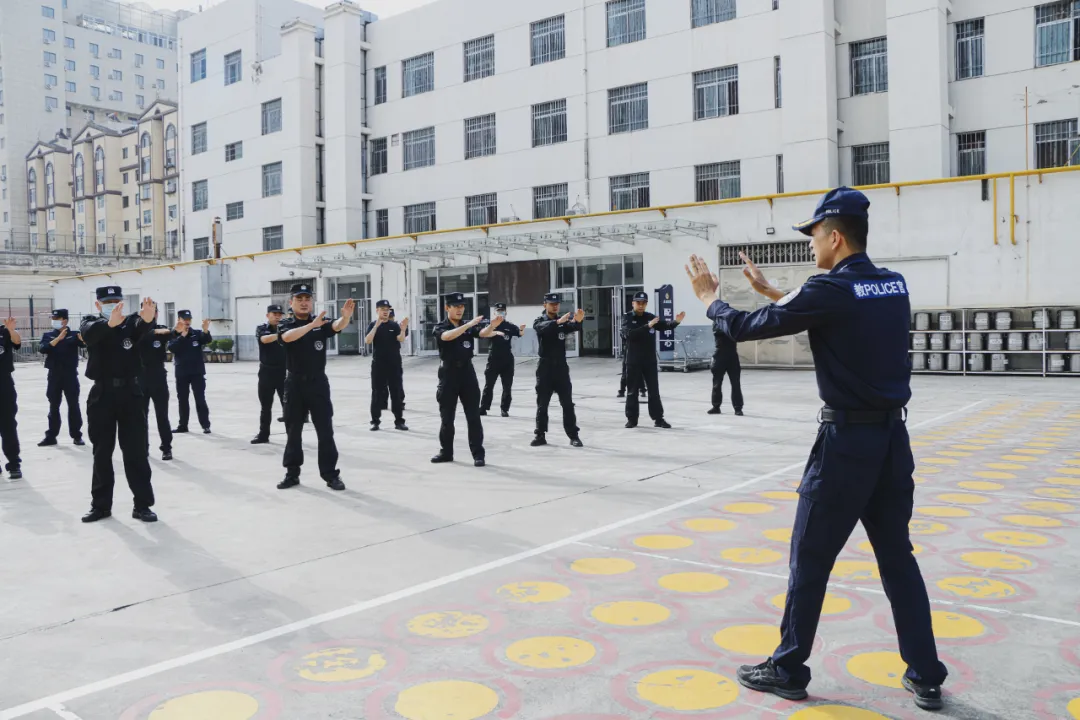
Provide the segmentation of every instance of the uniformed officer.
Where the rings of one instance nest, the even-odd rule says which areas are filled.
[[[178,320],[172,340],[168,344],[168,349],[173,355],[179,405],[179,421],[174,433],[187,433],[190,412],[189,405],[189,389],[194,395],[197,417],[204,434],[211,433],[209,412],[205,397],[205,365],[203,348],[213,340],[209,332],[209,319],[202,320],[202,330],[191,330],[192,313],[188,310],[180,310],[177,314]]]
[[[277,486],[279,490],[298,486],[304,458],[302,435],[305,419],[309,414],[317,435],[319,473],[329,488],[339,491],[346,489],[337,467],[338,453],[333,434],[333,409],[328,378],[325,373],[327,346],[331,337],[341,332],[349,323],[356,307],[352,298],[343,304],[341,317],[331,323],[324,311],[313,317],[312,287],[308,284],[299,283],[292,286],[290,305],[292,316],[278,324],[279,337],[286,350],[287,375],[285,385],[284,405],[287,440],[283,458],[286,476]]]
[[[670,424],[664,419],[664,412],[658,386],[658,366],[656,350],[656,331],[672,331],[684,320],[685,312],[679,313],[674,322],[668,322],[646,311],[648,300],[648,293],[640,291],[633,296],[633,312],[624,316],[621,334],[626,350],[626,370],[629,394],[626,401],[625,410],[627,419],[626,428],[637,427],[639,416],[639,402],[638,391],[643,384],[648,390],[648,410],[657,428],[671,428]]]
[[[499,316],[481,330],[482,316],[477,316],[467,322],[463,322],[465,299],[463,293],[451,293],[445,296],[446,318],[434,327],[433,334],[436,340],[441,361],[438,374],[439,382],[436,395],[440,410],[441,423],[439,432],[440,452],[430,459],[432,463],[453,462],[455,430],[454,420],[459,399],[468,424],[468,440],[475,467],[483,467],[485,463],[484,435],[479,410],[480,390],[473,363],[474,348],[478,337],[489,338],[501,327],[503,320]]]
[[[502,417],[508,417],[512,398],[512,389],[515,367],[515,360],[512,350],[512,338],[522,337],[526,328],[526,324],[515,325],[506,321],[506,303],[495,303],[496,318],[503,318],[499,327],[492,336],[485,373],[485,385],[482,395],[479,414],[486,415],[492,404],[494,388],[496,380],[501,380],[502,389],[500,406]]]
[[[49,403],[48,428],[45,437],[38,445],[42,447],[56,445],[61,426],[60,407],[61,399],[66,399],[68,410],[68,421],[69,433],[76,446],[85,445],[82,436],[83,421],[80,404],[80,386],[78,378],[79,349],[86,346],[77,332],[70,332],[68,309],[54,309],[51,317],[52,329],[41,336],[40,351],[45,357],[45,366],[48,370],[46,395]]]
[[[87,406],[88,432],[93,449],[92,506],[81,521],[89,523],[111,516],[115,480],[112,459],[113,450],[119,438],[126,477],[134,499],[133,518],[146,522],[157,522],[157,516],[150,508],[155,504],[148,453],[147,426],[142,395],[138,380],[141,364],[136,345],[151,329],[154,316],[154,304],[151,298],[143,299],[139,314],[124,315],[121,288],[116,286],[96,288],[97,306],[101,313],[84,316],[80,332],[89,350],[85,375],[95,382],[88,395]]]
[[[737,344],[723,332],[714,331],[715,347],[712,365],[712,387],[711,406],[707,414],[720,414],[723,397],[722,382],[726,373],[731,386],[731,397],[735,415],[743,416],[743,398],[741,386],[741,365],[737,350]]]
[[[402,431],[409,430],[403,417],[404,403],[402,359],[400,349],[405,340],[408,326],[408,318],[403,319],[400,325],[390,318],[391,312],[391,303],[386,299],[376,302],[377,317],[367,327],[365,342],[373,347],[373,359],[371,367],[371,385],[372,395],[370,404],[371,430],[376,431],[380,428],[381,413],[389,398],[395,419],[395,428]]]
[[[21,336],[16,327],[16,320],[8,316],[0,330],[0,445],[7,461],[5,467],[11,479],[22,479],[19,439],[17,431],[17,395],[12,375],[14,371],[14,354],[21,346]]]
[[[172,433],[169,417],[170,392],[165,364],[168,343],[174,332],[157,321],[157,309],[155,305],[151,328],[139,340],[137,347],[142,366],[139,376],[139,381],[143,397],[144,417],[148,420],[151,402],[153,402],[163,461],[172,460]]]
[[[383,395],[383,400],[381,409],[385,411],[389,409],[389,393]],[[410,332],[407,322],[402,326],[404,331],[404,335],[407,341]],[[396,321],[395,309],[391,306],[389,316],[390,321]],[[403,410],[405,406],[404,397],[405,399],[404,386],[402,385],[401,397],[402,401]],[[403,376],[403,368],[401,373]]]
[[[908,526],[912,513],[914,464],[905,419],[905,406],[911,396],[908,352],[910,312],[907,284],[901,275],[873,265],[866,253],[869,200],[859,191],[841,187],[823,196],[812,218],[794,228],[810,236],[817,267],[826,271],[786,295],[772,286],[744,254],[745,272],[753,288],[776,302],[754,312],[737,311],[718,299],[718,281],[701,259],[693,256],[687,269],[696,295],[708,306],[707,314],[716,328],[736,342],[767,339],[808,331],[820,395],[825,405],[820,413],[821,423],[799,490],[800,496],[792,533],[789,583],[781,629],[781,642],[771,658],[758,665],[739,668],[738,679],[744,686],[792,700],[804,699],[811,674],[805,663],[810,655],[831,569],[856,523],[861,520],[871,542],[893,612],[901,656],[908,667],[901,681],[921,709],[942,707],[940,686],[948,674],[937,654],[926,588],[910,543]]]
[[[269,442],[270,429],[272,414],[273,399],[276,393],[280,403],[284,408],[284,390],[286,374],[286,352],[284,347],[278,340],[278,330],[284,314],[282,305],[272,304],[267,307],[266,317],[267,322],[256,327],[255,334],[259,347],[258,397],[261,406],[259,432],[251,441],[251,444],[264,444]]]
[[[625,398],[626,390],[628,386],[627,371],[627,348],[624,346],[621,350],[621,373],[619,390],[617,394],[617,398]],[[646,397],[646,387],[644,383],[640,384],[639,394],[642,398]]]
[[[548,426],[548,407],[553,393],[558,395],[563,412],[563,426],[572,446],[582,448],[572,395],[572,385],[566,360],[565,340],[570,334],[579,332],[585,315],[582,309],[559,316],[560,303],[559,294],[551,293],[544,297],[544,313],[534,321],[533,327],[538,339],[538,363],[536,372],[537,410],[535,436],[530,445],[535,447],[547,444],[546,437]]]

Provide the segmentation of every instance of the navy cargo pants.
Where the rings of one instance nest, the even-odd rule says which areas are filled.
[[[883,585],[891,606],[902,658],[908,667],[907,677],[922,683],[940,685],[947,677],[946,667],[938,660],[927,591],[911,547],[908,525],[912,514],[914,485],[912,476],[914,465],[907,429],[901,420],[874,424],[822,423],[804,472],[791,541],[789,583],[781,629],[781,641],[772,658],[778,668],[795,683],[804,686],[810,682],[810,670],[805,664],[810,655],[831,570],[857,522],[862,522],[875,553]]]

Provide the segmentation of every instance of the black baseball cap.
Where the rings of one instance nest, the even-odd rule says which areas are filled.
[[[561,303],[560,295],[557,293],[549,293],[544,296],[544,303]]]
[[[499,302],[494,305],[494,308],[499,311],[503,311],[506,310],[507,306],[505,303]]]
[[[643,291],[639,291],[634,294],[633,299],[634,302],[648,302],[649,298],[648,294]]]
[[[392,307],[391,303],[385,299],[381,299],[376,302],[376,308],[384,308],[382,307],[390,308]]]
[[[96,289],[96,296],[98,301],[113,300],[122,300],[123,298],[122,292],[120,286],[105,286]]]
[[[190,310],[180,310],[177,314],[178,318],[186,320],[192,320],[192,314]]]
[[[277,304],[272,304],[267,306],[266,313],[284,313],[282,306]]]
[[[844,216],[868,219],[869,200],[862,192],[848,187],[840,187],[826,193],[819,202],[812,218],[792,226],[796,230],[808,236],[812,234],[813,227],[823,220],[831,217]]]
[[[313,292],[311,286],[305,283],[298,283],[291,286],[291,297],[296,297],[302,295],[312,296]]]
[[[450,293],[445,296],[445,306],[461,306],[465,305],[465,298],[463,293],[457,292],[455,293]]]
[[[54,309],[51,316],[52,319],[69,319],[69,314],[67,309]]]

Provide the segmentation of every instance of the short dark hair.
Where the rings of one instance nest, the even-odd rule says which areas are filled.
[[[830,233],[835,230],[840,233],[855,252],[865,252],[867,248],[868,234],[868,219],[851,216],[836,216],[822,220],[823,229]]]

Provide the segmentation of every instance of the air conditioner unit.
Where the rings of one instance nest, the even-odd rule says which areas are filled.
[[[48,106],[45,107],[46,112],[53,112],[53,108]]]
[[[52,44],[53,44],[54,41],[48,39],[44,39],[43,41],[45,45]]]
[[[44,62],[44,66],[47,67],[51,67],[53,66],[53,62],[47,60],[45,61]]]
[[[45,87],[46,90],[50,90],[54,89],[54,86],[50,84],[46,84]]]
[[[516,216],[509,216],[500,218],[499,223],[507,223],[516,222],[520,221],[520,218]]]

